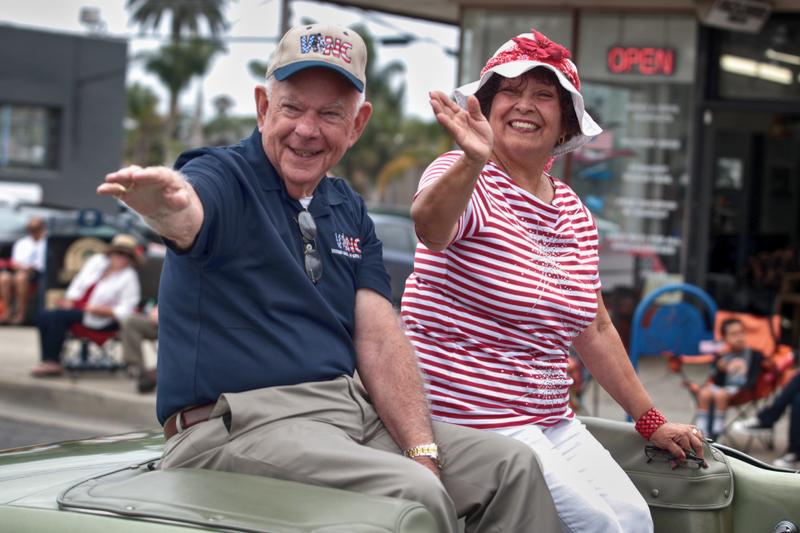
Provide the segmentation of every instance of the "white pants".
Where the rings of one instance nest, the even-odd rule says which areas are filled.
[[[543,473],[565,531],[574,533],[595,532],[601,533],[620,532],[653,532],[654,527],[647,504],[623,470],[613,459],[608,451],[596,440],[578,419],[563,420],[551,428],[532,425],[492,430],[522,441],[535,451],[540,459]]]

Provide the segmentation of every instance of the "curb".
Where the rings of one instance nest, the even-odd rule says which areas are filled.
[[[91,426],[106,428],[106,433],[135,429],[160,428],[155,415],[155,400],[154,396],[140,397],[112,390],[95,389],[86,384],[35,380],[31,378],[13,380],[6,378],[0,378],[0,401],[13,405],[18,405],[25,410],[38,411],[50,417],[61,417],[85,420]]]

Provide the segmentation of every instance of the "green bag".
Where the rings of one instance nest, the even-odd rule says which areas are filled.
[[[603,445],[626,472],[650,507],[657,531],[702,531],[706,533],[731,531],[732,509],[731,505],[734,495],[734,480],[731,465],[723,453],[705,444],[703,452],[709,468],[701,468],[691,462],[673,469],[665,455],[646,451],[647,444],[635,430],[632,424],[589,417],[580,417],[589,430]]]

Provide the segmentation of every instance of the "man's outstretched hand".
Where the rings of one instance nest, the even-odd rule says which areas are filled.
[[[98,187],[96,192],[100,195],[113,196],[124,202],[131,208],[146,218],[157,217],[162,214],[179,212],[188,207],[190,202],[190,196],[187,184],[182,176],[176,171],[164,166],[144,168],[134,165],[106,175],[105,182]]]
[[[145,222],[161,235],[173,241],[180,248],[186,249],[191,246],[202,225],[204,213],[202,204],[194,189],[179,172],[164,166],[142,168],[134,165],[106,175],[105,180],[96,190],[99,195],[112,196],[122,201],[144,218]]]

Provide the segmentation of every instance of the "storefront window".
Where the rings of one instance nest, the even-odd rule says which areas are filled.
[[[0,168],[36,168],[53,169],[57,168],[57,145],[60,123],[60,114],[58,110],[39,106],[32,106],[0,103]]]
[[[688,16],[597,14],[588,13],[581,16],[577,60],[586,108],[604,130],[600,136],[573,155],[571,185],[594,214],[601,238],[601,277],[606,291],[619,287],[639,288],[677,278],[681,272],[684,237],[684,208],[689,175],[691,143],[690,128],[693,111],[692,92],[695,66],[696,20]]]
[[[569,47],[572,40],[572,16],[566,12],[541,12],[533,13],[529,11],[467,8],[464,12],[462,28],[462,50],[460,84],[468,83],[479,78],[480,71],[488,59],[502,44],[518,34],[529,32],[533,27],[551,39]]]
[[[800,34],[796,30],[800,21],[800,17],[796,15],[776,15],[772,15],[759,34],[750,34],[739,32],[718,31],[719,52],[716,62],[719,74],[718,92],[720,97],[734,99],[785,100],[796,102],[800,99]]]

